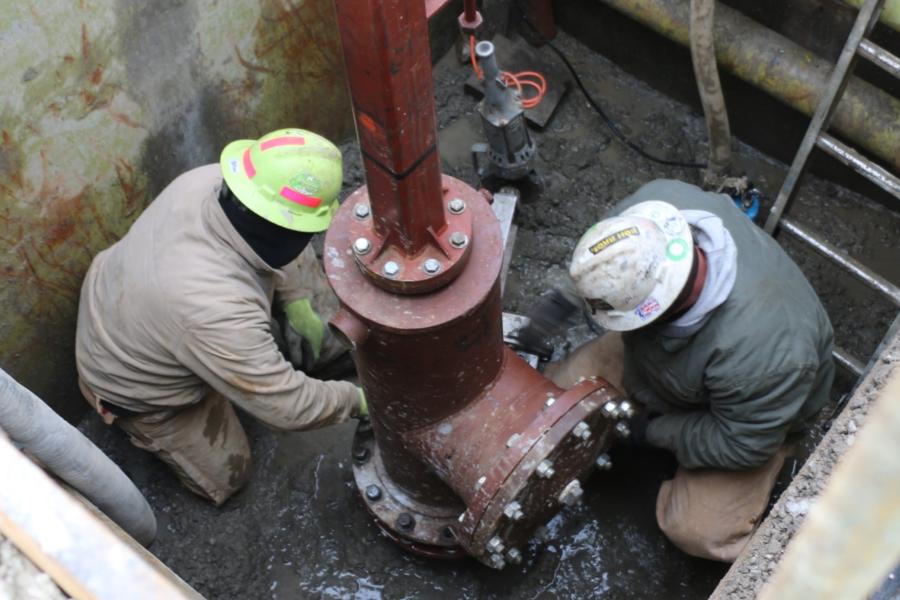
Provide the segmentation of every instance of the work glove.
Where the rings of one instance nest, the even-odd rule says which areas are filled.
[[[649,410],[640,410],[633,416],[626,421],[630,431],[630,443],[633,448],[637,449],[648,448],[650,445],[647,440],[647,430],[650,422],[662,414],[658,412]]]
[[[360,386],[358,389],[360,401],[359,404],[359,410],[356,418],[368,418],[369,414],[368,406],[365,393],[363,389]]]
[[[305,298],[288,303],[284,309],[288,322],[292,329],[308,343],[313,355],[313,363],[318,359],[321,353],[325,332],[325,325],[314,310],[309,300]]]
[[[539,297],[533,308],[528,314],[529,323],[518,331],[515,336],[523,349],[539,355],[550,356],[552,349],[549,344],[549,339],[563,331],[573,323],[576,317],[583,309],[583,302],[570,290],[559,288],[554,288],[550,292]]]

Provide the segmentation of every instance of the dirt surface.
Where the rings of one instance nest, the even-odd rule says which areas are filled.
[[[120,431],[106,428],[95,415],[88,415],[80,427],[136,481],[158,514],[161,532],[151,551],[208,598],[685,598],[706,598],[726,571],[726,565],[687,557],[666,541],[655,524],[653,513],[658,485],[674,472],[675,464],[665,453],[632,454],[625,448],[613,449],[614,470],[593,475],[586,483],[585,502],[550,521],[545,544],[533,543],[522,565],[497,573],[468,560],[446,563],[423,560],[404,553],[377,531],[357,497],[349,460],[352,423],[310,433],[274,433],[245,418],[256,467],[248,487],[219,510],[190,495],[155,458],[130,446]],[[505,296],[505,309],[520,312],[564,273],[568,257],[580,234],[617,200],[654,178],[671,177],[698,183],[697,171],[663,166],[642,159],[613,139],[584,99],[574,90],[567,95],[544,132],[535,132],[540,154],[537,179],[528,184],[517,218],[519,233]],[[588,86],[629,137],[649,150],[670,159],[701,160],[705,153],[703,119],[561,34],[558,44],[570,56]],[[894,253],[879,263],[897,279],[900,262],[891,241],[900,235],[900,220],[852,193],[818,181],[806,181],[794,214],[866,261]],[[876,346],[893,311],[858,289],[849,294],[846,281],[818,259],[791,248],[821,294],[835,322],[839,341],[864,358]],[[473,100],[462,91],[468,70],[447,55],[435,69],[442,159],[446,172],[477,185],[470,163],[469,146],[481,137]],[[778,190],[785,168],[736,141],[738,162],[770,197]],[[348,145],[345,192],[353,191],[364,180],[357,151]],[[582,327],[560,343],[559,354],[587,337]]]
[[[784,492],[747,547],[723,580],[713,596],[714,600],[752,600],[775,570],[786,546],[802,523],[824,488],[836,463],[853,444],[859,429],[863,427],[872,402],[878,398],[883,387],[900,361],[900,328],[889,341],[868,375],[860,384],[814,454],[797,474],[790,486]],[[892,583],[894,576],[885,583],[884,590],[892,587],[897,595],[880,595],[881,599],[896,598],[900,593]],[[883,398],[893,401],[897,398]]]

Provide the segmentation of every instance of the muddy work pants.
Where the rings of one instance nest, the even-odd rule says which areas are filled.
[[[107,424],[115,424],[128,435],[133,445],[153,453],[171,468],[174,473],[189,490],[219,505],[243,487],[249,477],[252,462],[250,447],[244,430],[232,405],[225,397],[211,389],[198,403],[180,407],[166,407],[138,412],[123,409],[103,400],[80,379],[81,391],[89,405],[96,410]],[[307,346],[284,319],[273,319],[272,330],[278,344],[295,368],[323,370],[345,360],[347,352],[327,329],[319,359],[313,364]],[[300,270],[300,285],[292,291],[310,299],[314,308],[324,322],[331,318],[339,305],[310,249],[290,265]]]
[[[784,461],[784,451],[781,450],[765,464],[753,469],[742,471],[679,468],[673,478],[662,483],[657,497],[656,518],[659,526],[668,539],[685,552],[693,556],[732,563],[749,540],[766,507],[778,473]],[[608,333],[579,347],[563,361],[549,365],[545,372],[558,386],[570,388],[580,377],[601,376],[623,391],[624,351],[621,334]]]

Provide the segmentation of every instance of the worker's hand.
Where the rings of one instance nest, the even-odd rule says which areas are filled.
[[[308,342],[313,354],[313,362],[319,358],[325,334],[325,325],[313,309],[309,299],[304,298],[290,303],[284,309],[288,321],[293,330]]]
[[[647,440],[647,430],[650,422],[661,415],[658,411],[640,410],[635,415],[628,419],[628,424],[630,432],[630,444],[636,449],[649,447],[650,445]]]
[[[357,416],[359,418],[368,418],[369,414],[368,406],[364,390],[360,387],[358,388],[359,396],[359,410]]]

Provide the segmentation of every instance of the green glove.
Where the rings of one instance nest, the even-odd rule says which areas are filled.
[[[325,326],[312,307],[309,299],[301,299],[289,303],[284,309],[289,323],[296,333],[305,339],[312,349],[314,360],[318,360],[321,351],[325,333]]]
[[[367,402],[364,390],[360,387],[358,389],[360,398],[359,411],[357,416],[360,418],[369,417],[369,412]]]

